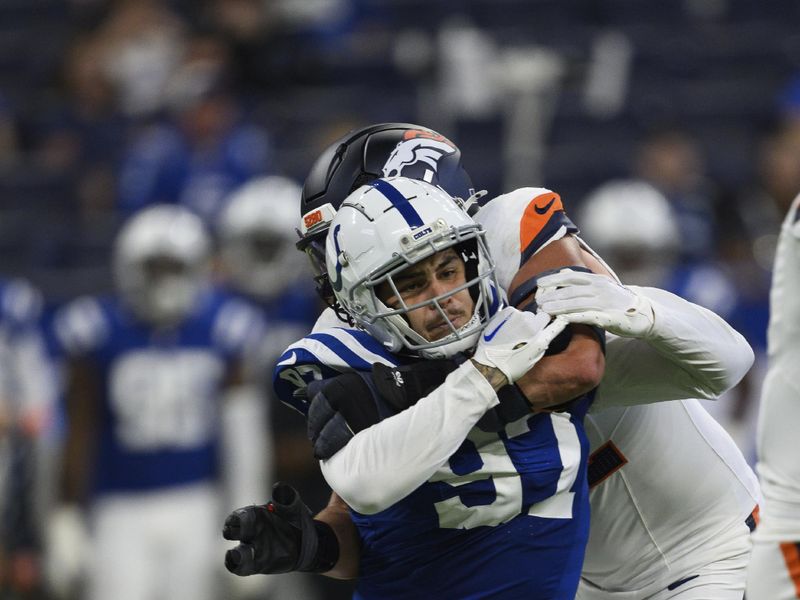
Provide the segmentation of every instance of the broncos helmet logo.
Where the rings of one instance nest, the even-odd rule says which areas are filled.
[[[384,177],[405,176],[420,178],[430,183],[438,170],[438,163],[445,156],[453,154],[456,150],[450,143],[426,137],[416,137],[409,139],[405,139],[399,142],[392,152],[382,169]],[[414,166],[421,166],[426,169],[421,173],[410,173],[406,171]]]

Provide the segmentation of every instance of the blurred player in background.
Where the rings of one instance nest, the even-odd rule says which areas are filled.
[[[304,422],[292,410],[273,402],[271,375],[278,357],[286,346],[303,335],[313,326],[321,307],[310,280],[307,261],[294,247],[297,237],[295,232],[297,207],[301,194],[301,186],[292,180],[281,176],[268,176],[253,179],[235,190],[227,199],[216,226],[221,273],[227,288],[257,309],[266,325],[265,334],[250,350],[246,359],[248,378],[257,382],[259,396],[251,398],[251,406],[247,409],[241,404],[238,412],[267,423],[268,448],[261,453],[250,444],[239,460],[271,462],[269,470],[261,466],[260,472],[276,472],[279,477],[293,481],[311,501],[324,502],[329,493],[308,445]],[[271,582],[272,593],[311,599],[316,592],[306,587],[314,583],[306,576],[301,576],[289,583],[285,578]],[[259,484],[262,495],[253,494],[252,482],[240,481],[251,488],[235,495],[249,503],[261,498],[268,488],[265,483]],[[235,579],[241,583],[252,583],[259,578]]]
[[[307,262],[295,248],[297,219],[296,214],[301,195],[301,186],[292,180],[281,176],[268,176],[254,179],[239,188],[228,197],[217,226],[224,276],[230,288],[261,309],[269,327],[269,335],[264,338],[259,371],[273,363],[288,344],[307,332],[319,313],[320,307],[309,280],[310,273]],[[269,377],[270,370],[260,373],[264,377]]]
[[[760,524],[754,539],[754,549],[748,575],[747,600],[786,600],[800,598],[800,463],[796,450],[800,425],[800,388],[795,380],[800,354],[800,297],[798,287],[800,275],[800,195],[793,202],[782,224],[775,260],[770,301],[771,314],[768,335],[768,370],[762,393],[758,429],[758,458],[757,469],[764,497]]]
[[[43,531],[41,526],[47,507],[48,489],[46,484],[48,451],[46,436],[55,404],[55,384],[53,368],[45,351],[40,321],[42,302],[39,292],[24,280],[0,280],[0,597],[32,598],[43,591],[40,558]]]
[[[621,179],[607,182],[593,191],[582,203],[579,218],[582,236],[614,269],[619,278],[627,284],[662,288],[715,312],[747,337],[747,329],[739,327],[737,316],[742,310],[739,292],[724,264],[703,253],[686,251],[683,241],[688,233],[682,231],[675,209],[665,195],[646,181],[635,179]],[[755,454],[755,412],[757,401],[748,393],[759,376],[751,369],[741,384],[727,394],[723,402],[703,402],[703,406],[728,431],[751,464]]]
[[[143,210],[126,223],[116,241],[113,266],[118,293],[109,297],[80,297],[61,310],[55,319],[56,334],[68,358],[66,381],[67,428],[62,471],[62,504],[57,509],[51,526],[54,587],[63,594],[69,593],[80,568],[86,569],[89,599],[216,599],[222,594],[215,556],[218,546],[218,521],[223,465],[227,476],[263,481],[263,473],[247,471],[252,461],[229,462],[246,454],[230,446],[244,438],[261,453],[263,449],[264,424],[253,419],[238,420],[233,436],[221,419],[222,404],[240,402],[255,393],[244,377],[243,358],[250,343],[262,333],[260,316],[244,302],[227,296],[209,285],[210,239],[199,219],[183,207],[162,205]],[[86,542],[87,522],[91,533],[90,546]],[[81,539],[87,552],[81,556]]]

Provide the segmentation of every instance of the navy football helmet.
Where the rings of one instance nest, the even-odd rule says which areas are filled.
[[[330,145],[315,162],[303,186],[301,204],[300,240],[296,246],[310,257],[318,292],[325,302],[334,309],[343,320],[347,320],[337,303],[328,279],[325,266],[325,237],[337,210],[352,191],[378,178],[401,176],[424,181],[440,187],[464,205],[476,194],[471,179],[463,167],[459,148],[438,132],[422,126],[406,123],[380,123],[352,131]]]

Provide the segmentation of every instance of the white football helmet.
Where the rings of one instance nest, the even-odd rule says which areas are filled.
[[[680,241],[680,233],[676,219],[668,199],[649,183],[638,180],[613,180],[602,185],[590,194],[583,203],[580,218],[582,235],[617,273],[624,283],[640,285],[662,286],[669,272],[676,262]]]
[[[113,269],[116,284],[124,299],[141,319],[156,324],[172,324],[187,316],[194,306],[202,289],[207,285],[210,250],[210,240],[199,217],[184,207],[166,204],[149,207],[136,214],[125,224],[117,237],[114,250]]]
[[[266,301],[275,297],[301,276],[309,274],[303,256],[295,250],[296,213],[301,194],[301,187],[291,179],[279,176],[270,176],[252,180],[233,192],[221,214],[218,229],[221,246],[221,258],[234,286],[238,289],[260,300]]]
[[[441,189],[425,182],[402,177],[376,180],[349,195],[333,219],[326,241],[326,267],[336,298],[358,326],[362,327],[392,352],[408,349],[428,358],[443,358],[472,348],[489,318],[502,307],[502,296],[495,277],[495,267],[485,242],[483,228],[470,217],[453,198]],[[453,248],[466,264],[466,282],[443,294],[412,305],[404,303],[393,278],[410,266],[448,248]],[[434,306],[451,332],[436,341],[429,341],[411,328],[406,313],[427,306]],[[475,304],[471,319],[457,329],[442,306],[442,301],[467,288]],[[386,283],[398,300],[398,308],[389,308],[377,295],[377,287]]]

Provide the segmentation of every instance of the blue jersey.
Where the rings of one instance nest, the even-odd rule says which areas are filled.
[[[235,295],[252,305],[259,313],[265,327],[265,333],[251,349],[251,357],[248,362],[255,380],[264,385],[265,390],[269,389],[269,382],[276,362],[287,345],[301,337],[312,327],[319,313],[320,300],[313,287],[305,282],[298,282],[268,301],[237,291],[232,291]]]
[[[371,515],[351,512],[362,541],[359,581],[356,596],[360,598],[488,598],[563,599],[574,598],[588,536],[589,510],[585,470],[588,445],[582,423],[589,399],[579,402],[571,413],[540,413],[512,423],[499,433],[488,433],[473,427],[464,443],[432,477],[413,492],[384,511]],[[277,394],[284,402],[305,413],[309,404],[301,391],[309,381],[355,370],[368,371],[375,362],[396,366],[404,359],[391,354],[365,332],[339,328],[317,331],[289,347],[276,368],[274,381]]]
[[[219,409],[220,395],[231,368],[261,331],[261,320],[250,305],[216,291],[210,290],[201,297],[193,311],[181,324],[167,330],[158,330],[136,318],[120,299],[115,297],[78,299],[60,311],[55,320],[56,333],[67,355],[87,361],[99,379],[100,403],[96,435],[97,448],[93,473],[92,490],[94,494],[124,491],[148,490],[214,479],[218,473]]]

